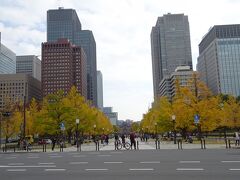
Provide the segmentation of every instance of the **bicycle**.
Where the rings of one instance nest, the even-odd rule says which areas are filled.
[[[116,146],[118,150],[122,150],[120,149],[125,148],[127,150],[129,150],[131,147],[130,143],[127,142],[123,143],[119,140],[117,141],[116,142]]]

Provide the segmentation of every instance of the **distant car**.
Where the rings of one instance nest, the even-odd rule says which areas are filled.
[[[52,144],[52,140],[50,139],[42,139],[38,141],[38,144]]]

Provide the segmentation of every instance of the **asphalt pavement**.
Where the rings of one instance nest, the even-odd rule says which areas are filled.
[[[210,150],[190,149],[188,150],[147,150],[113,151],[71,152],[35,153],[10,153],[0,154],[0,180],[11,180],[15,179],[20,180],[67,180],[84,179],[88,180],[93,179],[106,180],[131,179],[135,180],[148,179],[162,179],[166,180],[171,179],[175,180],[206,179],[235,180],[240,179],[240,149],[226,149]]]

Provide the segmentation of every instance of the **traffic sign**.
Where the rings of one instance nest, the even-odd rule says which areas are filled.
[[[200,118],[198,114],[194,115],[194,123],[197,124],[199,123],[199,120]]]
[[[60,124],[60,128],[63,132],[65,130],[65,126],[63,122],[61,123]]]

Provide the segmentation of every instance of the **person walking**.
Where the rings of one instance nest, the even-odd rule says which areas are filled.
[[[135,137],[136,137],[134,132],[131,132],[130,134],[130,138],[131,148],[131,150],[133,145],[135,150],[136,150],[136,142]]]
[[[52,150],[53,152],[55,147],[56,141],[55,136],[52,140]]]
[[[121,136],[123,147],[125,147],[125,135],[123,133]]]

